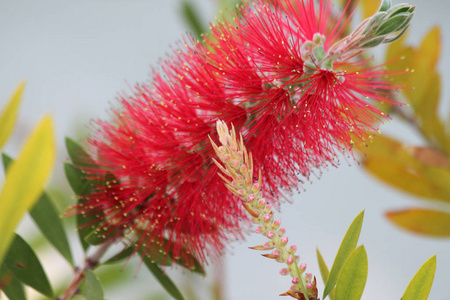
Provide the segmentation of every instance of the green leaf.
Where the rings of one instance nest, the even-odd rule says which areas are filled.
[[[14,235],[14,230],[21,219],[24,213],[30,209],[43,191],[43,187],[48,177],[53,166],[56,154],[52,121],[50,117],[45,117],[34,130],[27,140],[17,160],[11,165],[6,173],[6,178],[0,196],[0,235],[2,238],[0,245],[0,262],[2,261],[5,254]]]
[[[66,141],[66,146],[69,156],[71,159],[73,164],[77,166],[97,167],[95,163],[86,151],[77,143],[73,140],[67,137],[66,136],[65,143]]]
[[[85,274],[85,295],[87,300],[103,300],[104,296],[103,289],[99,280],[95,274],[91,271],[86,269]]]
[[[324,285],[327,283],[329,276],[329,269],[324,260],[318,248],[316,248],[317,257],[319,266],[319,268]],[[328,298],[331,300],[335,299],[334,298],[334,290],[333,290],[329,293]]]
[[[22,283],[3,265],[0,269],[0,290],[4,290],[3,291],[10,300],[27,300],[26,297],[24,287]]]
[[[145,264],[150,271],[170,295],[177,300],[183,300],[184,298],[179,290],[173,282],[156,264],[152,263],[149,257],[145,256],[143,258]]]
[[[25,86],[25,82],[21,82],[10,99],[7,105],[3,110],[0,115],[0,150],[8,139],[12,132],[14,128],[16,122],[20,104],[22,97],[23,91]]]
[[[62,221],[56,208],[53,204],[48,195],[44,192],[29,212],[31,216],[42,233],[55,247],[70,264],[73,265],[73,260],[71,252],[66,233],[63,226]],[[13,161],[8,155],[2,153],[2,157],[5,170],[7,170],[9,166]]]
[[[392,6],[392,1],[390,0],[382,0],[378,11],[383,12],[388,11]],[[375,3],[377,2],[375,1],[369,1]]]
[[[173,262],[194,272],[201,274],[205,274],[204,269],[197,259],[184,248],[180,249],[179,257],[175,258],[170,249],[167,256],[165,253],[169,242],[166,238],[163,242],[159,243],[154,243],[146,255],[150,258],[151,262],[160,265],[170,266]]]
[[[364,216],[364,210],[358,214],[351,224],[346,233],[342,241],[339,249],[335,259],[332,266],[328,280],[325,286],[323,295],[323,299],[329,294],[334,287],[336,283],[339,273],[344,263],[348,257],[351,253],[356,247],[360,234]]]
[[[103,263],[104,264],[111,264],[116,263],[131,256],[134,252],[135,247],[133,246],[131,246],[124,249],[116,255],[112,257]]]
[[[427,300],[431,289],[434,278],[436,267],[436,256],[433,256],[425,262],[417,272],[413,278],[408,285],[401,299],[404,300]]]
[[[52,288],[38,258],[31,247],[18,235],[16,234],[9,250],[5,257],[4,262],[5,267],[18,279],[25,284],[31,287],[37,291],[49,297],[53,296]]]
[[[194,36],[198,37],[202,36],[201,35],[204,31],[204,29],[201,23],[201,19],[199,16],[198,12],[191,1],[183,0],[181,4],[182,8],[182,15],[185,21],[190,27],[193,32]]]
[[[336,283],[335,296],[335,300],[360,300],[362,296],[365,286],[367,278],[368,272],[368,263],[367,254],[364,246],[360,246],[353,251],[343,265]]]
[[[112,237],[117,233],[117,229],[110,232],[108,235],[102,234],[99,233],[98,230],[94,229],[90,229],[90,232],[85,236],[84,240],[90,245],[98,245],[102,244]],[[90,217],[84,217],[86,220],[86,218],[90,219]],[[92,219],[94,220],[98,218],[96,217]]]
[[[84,175],[80,169],[68,163],[65,163],[64,166],[66,177],[72,189],[76,195],[80,196],[88,194],[93,190],[92,182],[84,179]],[[88,225],[84,225],[93,221],[97,218],[94,216],[84,216],[81,214],[77,214],[76,218],[79,238],[85,252],[89,247],[89,243],[84,239],[95,229]],[[78,203],[81,203],[83,200],[79,198]]]
[[[64,166],[66,177],[74,193],[78,196],[89,195],[93,190],[92,181],[85,179],[85,175],[82,170],[75,166],[69,163],[65,163]]]
[[[66,232],[63,225],[62,221],[56,208],[52,201],[46,193],[43,193],[42,195],[36,203],[30,210],[30,214],[36,224],[42,233],[48,240],[61,254],[72,266],[73,264],[73,259],[71,251]]]

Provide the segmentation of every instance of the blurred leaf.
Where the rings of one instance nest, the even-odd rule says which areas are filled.
[[[104,295],[102,287],[100,282],[96,275],[91,271],[86,269],[85,274],[85,295],[87,300],[102,300],[104,299]]]
[[[116,286],[120,285],[124,286],[136,280],[136,270],[131,267],[126,267],[120,264],[112,265],[106,265],[102,263],[100,268],[96,269],[95,273],[99,279],[102,285],[104,290],[109,290],[107,289],[118,287]]]
[[[201,34],[205,31],[205,29],[202,25],[201,19],[197,10],[191,1],[187,0],[183,0],[181,4],[182,14],[183,17],[185,21],[189,26],[193,32],[194,36],[198,38],[202,35]]]
[[[372,143],[365,150],[366,156],[361,163],[367,171],[381,180],[390,185],[409,193],[430,199],[450,202],[450,188],[447,182],[439,182],[434,180],[437,173],[447,172],[445,169],[439,170],[439,168],[424,165],[414,157],[412,152],[406,148],[399,142],[388,137],[379,135],[374,138]]]
[[[112,257],[103,263],[104,264],[111,264],[119,262],[130,257],[134,252],[135,247],[133,246],[131,246],[124,249],[116,255]]]
[[[27,300],[26,297],[24,287],[22,283],[16,278],[14,276],[3,264],[0,269],[0,290],[2,290],[8,298],[10,300]]]
[[[94,161],[84,149],[80,145],[70,138],[66,137],[66,147],[73,164],[66,163],[64,166],[66,177],[73,191],[78,197],[78,205],[85,201],[82,196],[93,194],[96,186],[100,185],[101,183],[87,178],[83,168],[90,168],[92,169],[99,168]],[[78,232],[81,244],[85,252],[89,248],[89,244],[93,244],[95,245],[100,243],[105,240],[101,235],[97,235],[97,232],[93,226],[102,215],[85,215],[78,213],[76,217]],[[114,175],[111,174],[107,174],[106,177]]]
[[[89,193],[92,189],[90,181],[83,179],[84,175],[81,170],[68,163],[64,163],[64,169],[67,180],[72,189],[76,195],[84,195]],[[90,245],[86,242],[85,237],[94,229],[90,226],[82,226],[89,223],[95,219],[95,216],[86,217],[78,213],[76,217],[79,239],[82,245],[83,250],[86,252]],[[81,200],[79,197],[79,204]]]
[[[428,299],[428,296],[430,292],[434,278],[436,267],[436,256],[433,256],[425,262],[417,272],[413,278],[408,285],[401,299],[404,300],[424,300]]]
[[[330,273],[324,289],[323,295],[323,299],[327,296],[334,287],[336,283],[340,271],[344,263],[353,250],[355,249],[358,241],[361,230],[362,225],[364,216],[364,210],[358,214],[351,224],[346,233],[342,241],[339,249],[330,271]]]
[[[31,247],[18,235],[16,234],[9,250],[4,259],[4,264],[7,269],[12,272],[15,277],[25,284],[31,287],[37,291],[51,298],[53,294],[51,286],[38,258]]]
[[[335,296],[335,300],[360,300],[364,290],[367,278],[368,270],[368,263],[367,254],[364,246],[359,246],[358,248],[354,249],[348,258],[343,265],[336,283]]]
[[[316,248],[316,250],[318,261],[320,271],[322,279],[324,283],[324,286],[327,282],[329,277],[329,270],[318,248]],[[334,298],[335,291],[334,289],[329,293],[328,298],[331,300],[335,299]]]
[[[43,193],[42,195],[33,207],[31,208],[30,213],[31,216],[42,233],[48,240],[61,254],[72,266],[73,264],[73,260],[71,251],[67,236],[61,219],[53,203],[47,194]]]
[[[71,252],[66,233],[63,226],[62,221],[55,207],[47,194],[44,192],[35,204],[30,210],[30,214],[42,233],[55,247],[70,264],[73,265],[73,260]],[[3,164],[6,171],[13,160],[8,155],[2,153]]]
[[[12,239],[14,234],[14,230],[25,212],[29,210],[36,201],[43,190],[43,186],[47,180],[54,163],[55,155],[56,157],[52,122],[50,117],[45,117],[34,130],[25,143],[17,160],[11,165],[6,173],[6,177],[3,188],[0,195],[0,235],[2,238],[0,245],[0,262],[2,261]]]
[[[386,213],[387,218],[396,225],[414,233],[438,237],[450,237],[450,214],[445,212],[416,208],[418,209],[410,209],[394,211],[390,211]]]
[[[69,163],[65,163],[64,166],[65,173],[69,184],[74,192],[77,196],[89,195],[93,191],[94,187],[92,185],[92,181],[85,179],[85,175],[82,170],[75,166]]]
[[[143,256],[143,260],[145,264],[150,271],[160,283],[169,294],[173,297],[178,300],[183,300],[184,298],[179,290],[170,278],[164,273],[162,269],[157,266],[156,264],[152,263],[149,257],[145,256]]]
[[[416,61],[416,65],[421,67],[420,68],[424,70],[429,69],[435,69],[437,65],[439,58],[441,50],[441,33],[439,27],[435,26],[430,30],[422,41],[420,46],[418,50],[418,55],[421,59]]]
[[[406,149],[416,160],[425,165],[441,167],[448,169],[450,169],[450,159],[439,151],[431,147],[410,146]]]
[[[10,99],[7,105],[2,111],[0,115],[0,149],[2,148],[8,139],[12,132],[14,128],[16,122],[20,104],[22,97],[23,91],[25,86],[25,82],[21,82]]]
[[[86,151],[77,143],[73,140],[67,137],[66,137],[65,141],[67,150],[70,158],[73,164],[77,166],[79,166],[96,167],[95,163]]]
[[[107,234],[102,234],[97,231],[99,230],[94,229],[90,229],[90,231],[84,238],[85,241],[90,245],[98,245],[102,244],[112,237],[118,232],[117,229],[112,231]],[[91,220],[95,220],[98,219],[97,215],[96,217]],[[89,218],[90,220],[90,217],[86,217]]]
[[[159,265],[163,265],[170,266],[173,262],[194,272],[202,274],[206,274],[205,273],[204,269],[197,259],[184,248],[180,249],[180,252],[177,258],[173,257],[172,251],[169,250],[168,256],[165,255],[166,250],[168,247],[169,242],[166,238],[166,240],[160,244],[154,243],[147,254],[150,259],[152,263],[155,263]]]
[[[408,73],[411,69],[415,54],[416,51],[410,46],[405,45],[407,34],[405,33],[396,41],[388,45],[386,52],[385,60],[390,71],[401,73],[391,77],[391,80],[395,83],[405,86],[405,82],[407,82],[412,73]],[[406,85],[406,88],[410,88],[410,86]]]
[[[363,18],[365,19],[370,17],[377,12],[380,5],[380,1],[366,0],[362,0],[361,2],[363,9]]]
[[[408,47],[404,45],[405,38],[403,36],[399,42],[394,43],[388,47],[386,57],[387,65],[391,71],[405,71],[405,74],[396,75],[391,78],[396,83],[406,87],[403,92],[414,110],[416,122],[423,136],[435,146],[450,155],[450,137],[447,137],[445,127],[437,112],[439,105],[441,89],[441,79],[436,69],[437,63],[440,55],[441,47],[440,28],[434,27],[425,37],[422,41],[420,46],[416,48]]]

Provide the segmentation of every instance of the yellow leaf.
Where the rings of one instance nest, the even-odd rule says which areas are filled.
[[[440,190],[444,193],[450,195],[450,171],[449,169],[433,166],[426,166],[423,170],[423,174]]]
[[[363,18],[365,19],[370,17],[377,12],[379,7],[380,7],[380,1],[368,0],[364,0],[360,3],[362,3],[363,9]]]
[[[441,35],[439,26],[434,28],[430,30],[422,41],[417,53],[419,59],[416,60],[416,68],[419,68],[423,70],[428,70],[435,69],[440,55],[441,45]]]
[[[405,165],[392,160],[393,159],[381,159],[377,158],[375,159],[368,159],[364,161],[364,166],[366,170],[384,182],[392,186],[417,196],[441,201],[450,202],[450,194],[437,188],[437,186],[429,179],[420,173],[418,174],[412,169]]]
[[[414,152],[409,148],[404,147],[401,143],[388,137],[379,135],[374,138],[372,142],[365,150],[366,155],[362,160],[362,164],[365,169],[373,175],[388,184],[409,193],[422,197],[435,200],[450,202],[450,186],[447,180],[448,176],[443,176],[450,172],[437,166],[428,165],[416,158]]]
[[[404,147],[402,143],[389,137],[385,135],[376,135],[364,150],[366,158],[364,159],[370,159],[374,157],[379,158],[388,159],[394,160],[400,163],[406,164],[407,163],[414,164],[415,159],[408,150]]]
[[[441,167],[445,168],[450,169],[450,158],[445,155],[439,151],[431,147],[410,146],[405,149],[412,155],[412,156],[420,162],[426,165],[433,166]]]
[[[17,160],[11,164],[6,173],[5,181],[0,194],[0,235],[1,239],[0,248],[0,264],[9,246],[16,227],[25,212],[29,210],[42,192],[55,160],[55,145],[52,121],[48,115],[39,124],[28,138],[25,143]]]
[[[26,83],[22,81],[16,89],[5,108],[3,110],[0,116],[0,149],[2,148],[8,139],[14,128],[16,121],[23,92],[25,84]]]
[[[389,220],[401,228],[405,229],[414,233],[437,237],[450,237],[450,214],[445,212],[417,208],[415,209],[411,209],[387,212],[386,215]]]

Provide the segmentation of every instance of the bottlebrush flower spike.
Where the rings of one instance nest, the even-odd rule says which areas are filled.
[[[264,235],[271,240],[269,244],[271,248],[262,246],[250,247],[255,250],[268,250],[272,248],[276,248],[270,253],[262,254],[263,257],[274,259],[278,262],[286,264],[287,268],[283,268],[280,272],[283,275],[291,274],[292,278],[292,286],[289,291],[282,295],[289,295],[297,299],[302,299],[317,300],[318,293],[315,280],[313,282],[311,273],[303,275],[306,268],[306,264],[301,264],[299,268],[297,261],[298,259],[295,254],[296,246],[292,245],[289,249],[286,246],[288,238],[283,236],[285,232],[284,228],[278,229],[281,222],[279,219],[273,222],[273,213],[271,205],[265,201],[261,192],[252,193],[253,181],[253,163],[252,154],[248,152],[244,144],[242,135],[238,141],[234,127],[229,131],[227,125],[223,122],[219,120],[217,123],[217,131],[219,135],[219,139],[222,145],[218,147],[211,138],[210,140],[215,152],[224,166],[213,158],[214,163],[216,164],[225,176],[223,180],[227,182],[226,177],[233,177],[232,174],[237,175],[240,179],[234,180],[232,184],[225,184],[230,189],[234,189],[241,188],[253,196],[250,202],[246,196],[240,196],[243,205],[247,205],[250,209],[257,212],[260,216],[265,215],[263,219],[259,219],[255,224],[260,224],[263,230],[256,229],[256,232]],[[258,184],[261,184],[262,174],[260,169],[259,171]],[[235,157],[237,164],[231,161],[226,157]]]
[[[254,210],[241,205],[217,178],[217,167],[209,161],[213,151],[207,135],[215,136],[215,121],[219,118],[228,123],[233,123],[243,135],[247,145],[252,148],[255,162],[254,171],[263,171],[267,199],[275,205],[284,192],[297,186],[299,173],[307,177],[313,170],[329,163],[335,165],[338,152],[352,151],[353,144],[367,140],[368,132],[378,130],[377,122],[387,118],[365,99],[392,103],[387,97],[395,88],[382,80],[388,73],[381,67],[369,67],[356,56],[374,39],[365,40],[366,36],[376,37],[384,36],[388,42],[405,27],[405,14],[413,14],[413,9],[403,9],[388,13],[390,8],[382,7],[383,16],[367,21],[348,37],[343,36],[350,21],[341,16],[336,17],[330,1],[298,0],[256,0],[240,6],[233,21],[224,21],[212,26],[210,35],[204,38],[204,44],[190,40],[160,64],[160,70],[154,72],[151,83],[136,86],[133,94],[119,98],[120,106],[112,109],[110,121],[96,121],[88,140],[90,152],[99,168],[82,167],[89,178],[100,182],[109,173],[118,179],[107,185],[99,185],[91,195],[86,195],[83,203],[73,208],[70,212],[102,216],[94,226],[105,235],[125,236],[147,255],[153,245],[163,245],[165,252],[175,257],[188,252],[204,263],[208,254],[216,255],[222,252],[229,239],[241,238],[247,210],[255,218],[259,217]],[[225,182],[237,196],[250,196],[232,183],[241,181],[239,173],[230,173],[232,178]],[[229,154],[224,160],[236,166],[240,159]],[[391,28],[391,18],[404,23]],[[261,187],[254,184],[251,193],[258,193]]]

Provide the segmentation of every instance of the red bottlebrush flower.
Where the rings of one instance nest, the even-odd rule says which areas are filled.
[[[352,137],[364,141],[368,131],[378,130],[376,122],[386,117],[366,101],[366,97],[381,102],[390,101],[387,97],[393,88],[381,80],[387,74],[382,67],[365,68],[365,62],[354,57],[375,41],[368,38],[391,37],[391,32],[378,33],[382,18],[366,24],[339,42],[349,20],[334,16],[330,1],[322,0],[316,8],[313,0],[271,1],[258,0],[240,7],[233,22],[219,22],[202,44],[190,41],[161,64],[161,71],[156,71],[150,84],[136,86],[134,94],[120,98],[120,107],[114,109],[109,122],[97,121],[89,140],[90,152],[99,168],[85,168],[89,178],[99,179],[109,172],[118,179],[100,187],[73,211],[94,215],[102,211],[104,215],[99,221],[99,230],[124,234],[147,254],[152,244],[164,244],[166,250],[176,257],[184,253],[190,253],[203,262],[208,254],[216,255],[224,249],[227,239],[242,237],[241,221],[246,218],[237,199],[230,194],[216,175],[217,168],[210,159],[214,152],[207,135],[216,136],[214,129],[217,118],[233,124],[243,135],[254,156],[256,170],[263,167],[265,176],[264,180],[271,193],[266,196],[275,203],[282,194],[280,188],[296,188],[299,173],[307,177],[311,171],[328,163],[335,164],[337,152],[352,151]],[[336,20],[334,26],[329,25],[329,19]]]

